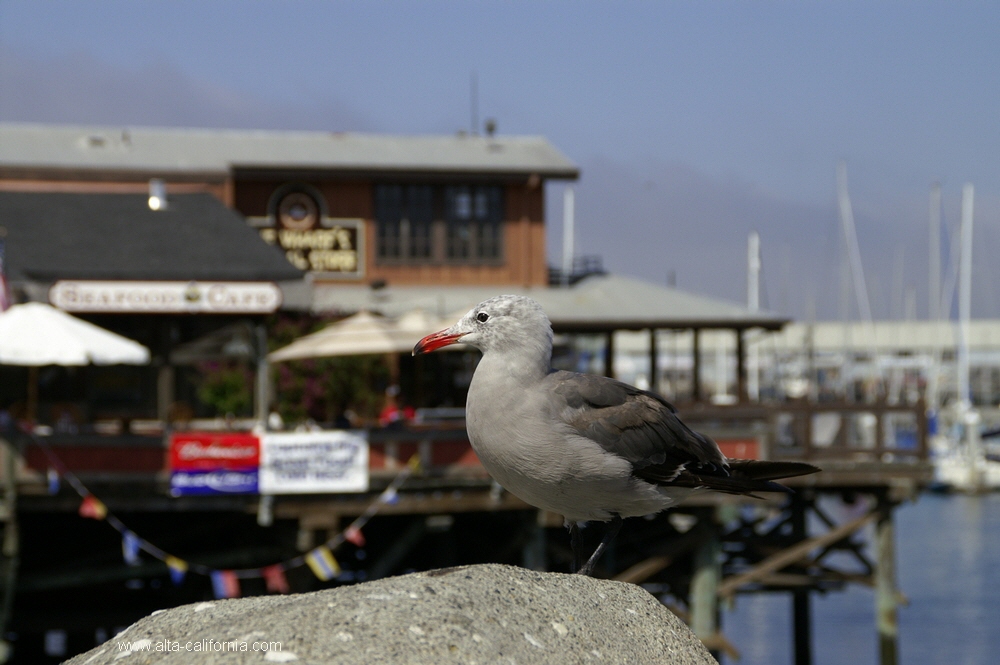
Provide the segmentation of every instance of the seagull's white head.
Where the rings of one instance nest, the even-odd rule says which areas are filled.
[[[414,356],[457,343],[467,344],[480,349],[483,353],[515,351],[519,353],[540,354],[547,360],[551,358],[552,332],[550,321],[539,304],[531,298],[515,295],[501,295],[482,302],[451,327],[423,338],[418,342],[413,351]]]

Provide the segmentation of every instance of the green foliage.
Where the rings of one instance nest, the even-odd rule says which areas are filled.
[[[252,415],[253,407],[254,375],[245,363],[232,361],[226,362],[211,362],[201,363],[199,367],[202,377],[197,393],[199,400],[204,404],[214,409],[217,415],[232,414],[239,417]]]
[[[366,355],[314,359],[277,363],[272,368],[275,391],[273,407],[289,425],[310,418],[318,422],[330,422],[349,410],[364,420],[375,420],[382,405],[385,388],[389,381],[389,368],[384,355]],[[283,347],[302,336],[323,328],[329,321],[317,320],[311,317],[296,317],[282,313],[269,320],[269,345],[271,351]]]

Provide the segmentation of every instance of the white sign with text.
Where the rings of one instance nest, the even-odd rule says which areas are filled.
[[[358,432],[335,430],[333,431],[265,434],[261,438],[261,449],[259,479],[259,490],[261,494],[343,493],[366,492],[369,487],[369,448],[367,439]]]
[[[52,305],[70,312],[228,313],[270,313],[276,311],[282,303],[282,293],[277,284],[270,282],[180,282],[59,280],[51,288],[48,296]]]

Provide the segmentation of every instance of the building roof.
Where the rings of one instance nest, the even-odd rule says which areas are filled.
[[[228,174],[235,169],[266,169],[331,170],[351,172],[382,172],[533,175],[546,178],[577,179],[579,168],[541,136],[400,136],[331,132],[72,126],[0,122],[0,169],[29,171],[47,169],[117,171],[167,176],[172,173]]]
[[[859,322],[834,322],[800,323],[789,327],[768,342],[773,348],[784,351],[811,348],[818,352],[841,352],[847,349],[867,354],[876,349],[879,353],[902,353],[935,352],[945,349],[956,349],[961,338],[958,321],[940,321],[914,320],[909,321],[877,321],[870,324]],[[1000,351],[1000,319],[981,319],[969,321],[968,348],[972,351]]]
[[[146,195],[0,192],[0,226],[7,228],[5,269],[11,282],[48,282],[60,279],[113,280],[295,281],[303,279],[303,273],[289,263],[279,249],[264,242],[242,217],[208,193],[171,195],[167,210],[151,211]]]
[[[314,311],[348,313],[368,309],[394,317],[418,307],[441,316],[458,316],[485,299],[501,294],[518,294],[532,297],[542,305],[557,331],[604,331],[620,329],[671,328],[745,328],[758,327],[775,330],[782,328],[789,320],[768,312],[753,312],[740,305],[618,275],[592,275],[569,287],[479,286],[389,286],[378,290],[365,285],[317,284],[314,288]]]

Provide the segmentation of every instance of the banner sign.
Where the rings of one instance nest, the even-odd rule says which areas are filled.
[[[49,303],[68,312],[127,312],[176,313],[274,313],[283,302],[280,288],[273,282],[187,282],[59,280],[49,290]]]
[[[174,471],[171,475],[171,496],[238,494],[257,494],[259,485],[258,478],[258,468],[243,470],[181,471]]]
[[[256,435],[239,433],[181,432],[172,434],[170,441],[169,460],[171,475],[171,492],[172,496],[220,494],[254,494],[258,492],[258,472],[260,457],[260,440]]]
[[[261,458],[259,482],[259,489],[262,494],[331,493],[364,492],[369,488],[368,466],[369,450],[367,439],[359,432],[336,430],[336,431],[265,434],[261,440]]]
[[[181,432],[171,434],[169,456],[171,470],[257,469],[260,458],[260,440],[258,436],[246,433]]]

